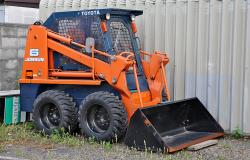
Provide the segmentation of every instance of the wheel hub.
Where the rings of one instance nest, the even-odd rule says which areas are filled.
[[[104,107],[99,105],[96,105],[92,107],[91,106],[87,115],[87,117],[88,125],[91,130],[96,133],[103,133],[108,130],[108,129],[110,125],[110,119],[107,111]]]
[[[51,103],[44,105],[43,108],[42,113],[41,111],[42,115],[42,120],[45,125],[49,128],[54,127],[58,127],[60,122],[60,118],[61,118],[59,110],[56,105],[55,105]]]

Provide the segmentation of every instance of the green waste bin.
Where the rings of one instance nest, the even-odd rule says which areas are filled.
[[[8,91],[0,91],[0,123],[2,122],[7,125],[21,123],[19,122],[24,122],[27,120],[27,116],[26,112],[21,112],[20,101],[19,90],[12,90]]]

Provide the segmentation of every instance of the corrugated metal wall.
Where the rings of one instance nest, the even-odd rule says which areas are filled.
[[[144,10],[144,15],[136,20],[138,25],[139,35],[142,40],[143,44],[145,50],[150,51],[158,50],[167,52],[170,57],[170,63],[167,67],[167,73],[172,96],[174,100],[197,96],[219,122],[225,130],[232,131],[238,126],[246,133],[250,134],[250,49],[250,0],[98,0],[41,0],[40,7],[40,15],[43,20],[53,11],[70,10],[77,10],[87,8],[102,8],[111,7],[137,9]]]

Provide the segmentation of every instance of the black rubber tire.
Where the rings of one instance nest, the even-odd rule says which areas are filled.
[[[74,106],[76,105],[71,96],[62,91],[54,90],[49,90],[42,93],[38,96],[34,102],[33,107],[33,116],[34,123],[37,129],[42,131],[46,133],[47,134],[51,134],[54,129],[59,129],[64,128],[65,131],[73,132],[76,129],[78,124],[77,119],[77,108]],[[49,122],[48,117],[43,118],[43,113],[45,109],[48,105],[53,105],[57,109],[60,116],[60,118],[58,121],[58,125],[55,125]]]
[[[126,132],[128,124],[127,116],[127,112],[126,111],[118,97],[111,93],[103,91],[99,91],[91,94],[86,97],[82,102],[79,108],[78,114],[79,126],[81,132],[84,136],[88,138],[90,137],[96,139],[94,140],[103,141],[111,141],[115,142],[124,136]],[[87,117],[88,113],[92,110],[90,109],[97,105],[103,107],[104,107],[108,114],[109,118],[109,125],[108,129],[101,133],[96,132],[91,129],[88,122]]]

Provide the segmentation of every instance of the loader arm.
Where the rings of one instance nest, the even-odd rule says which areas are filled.
[[[30,54],[26,54],[25,58],[25,64],[24,66],[25,72],[22,73],[22,78],[18,81],[21,83],[31,83],[54,84],[68,84],[70,80],[62,79],[56,79],[61,75],[65,75],[62,77],[72,77],[72,75],[76,75],[76,77],[93,77],[89,73],[69,71],[62,71],[53,68],[49,68],[49,64],[53,63],[53,52],[57,52],[81,64],[89,67],[95,71],[93,73],[97,80],[75,80],[71,79],[72,83],[70,84],[81,85],[94,85],[92,84],[100,85],[101,81],[104,80],[108,82],[112,86],[118,90],[123,94],[129,96],[129,92],[126,85],[125,80],[125,71],[136,62],[129,58],[124,57],[119,55],[112,56],[113,61],[112,59],[111,63],[107,63],[91,56],[91,57],[71,48],[64,44],[74,45],[80,48],[85,48],[84,45],[73,42],[71,38],[62,36],[49,30],[42,26],[32,25],[34,26],[30,26],[27,41],[27,45],[26,47],[28,51],[32,48],[37,48],[42,52],[37,58],[43,59],[41,60],[39,66],[34,66],[31,60]],[[103,52],[93,49],[92,50],[93,54],[100,54],[111,58],[111,56]],[[27,76],[31,70],[37,73],[37,74],[32,72],[32,75],[37,75],[39,76]],[[44,41],[47,41],[47,43],[40,43]],[[38,75],[39,71],[41,75]],[[36,46],[33,45],[40,44]]]

